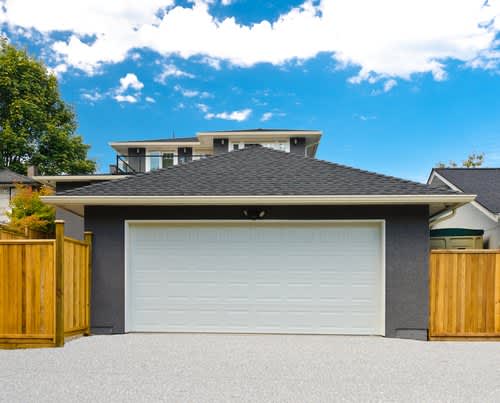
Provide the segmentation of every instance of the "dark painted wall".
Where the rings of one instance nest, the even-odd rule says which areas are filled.
[[[428,206],[272,206],[267,208],[266,219],[386,219],[386,335],[390,337],[408,337],[425,339],[428,320]],[[95,333],[122,333],[124,328],[124,219],[243,219],[242,207],[230,206],[198,207],[109,207],[89,206],[85,210],[85,229],[94,232],[94,239],[92,307],[92,328]]]
[[[294,138],[290,138],[290,153],[299,154],[297,155],[305,156],[305,153],[306,139],[302,137],[292,137]]]
[[[56,208],[56,219],[64,220],[64,231],[65,235],[79,240],[84,240],[84,221],[83,217],[61,208]]]
[[[224,152],[228,152],[229,148],[229,142],[227,138],[218,138],[213,140],[213,146],[214,154],[219,154]]]
[[[145,172],[146,166],[146,156],[145,158],[146,148],[139,148],[133,147],[128,149],[128,165],[137,172]]]

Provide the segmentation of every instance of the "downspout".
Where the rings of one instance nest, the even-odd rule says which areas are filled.
[[[444,221],[449,219],[455,216],[456,214],[456,208],[455,208],[451,210],[450,214],[442,216],[442,217],[434,219],[433,221],[432,217],[429,221],[429,224],[430,228],[431,228],[437,224]]]

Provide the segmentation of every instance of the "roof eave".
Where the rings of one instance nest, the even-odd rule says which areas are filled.
[[[171,206],[190,205],[195,206],[218,205],[428,205],[443,206],[440,211],[467,203],[475,199],[475,195],[459,194],[449,195],[296,195],[288,196],[284,195],[242,196],[73,196],[65,195],[45,196],[41,199],[46,203],[63,207],[82,215],[84,206],[94,205],[99,206]]]

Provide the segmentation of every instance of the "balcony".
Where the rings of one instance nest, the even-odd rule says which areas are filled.
[[[116,174],[131,174],[147,172],[170,167],[176,165],[183,164],[208,157],[208,154],[188,155],[179,155],[171,153],[165,153],[161,154],[137,155],[116,155]]]

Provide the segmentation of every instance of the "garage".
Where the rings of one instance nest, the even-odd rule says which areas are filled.
[[[384,222],[380,220],[351,221],[343,220],[333,221],[237,220],[173,221],[126,221],[125,226],[125,330],[129,332],[209,332],[385,335],[385,299]]]

